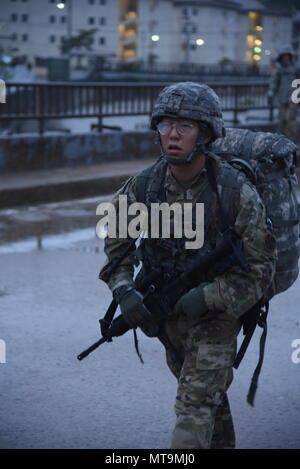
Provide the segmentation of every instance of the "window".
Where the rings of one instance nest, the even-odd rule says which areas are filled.
[[[50,43],[54,43],[56,40],[56,36],[52,35],[49,37],[49,41]]]
[[[54,23],[56,22],[56,17],[53,15],[52,14],[49,18],[49,22],[53,24]]]
[[[22,14],[22,22],[27,22],[28,20],[28,14]]]
[[[18,15],[16,13],[12,13],[14,14],[11,14],[11,21],[16,22],[18,19]]]
[[[60,22],[63,24],[67,23],[66,22],[66,16],[62,16],[60,19]]]
[[[15,33],[14,32],[11,36],[11,39],[14,41],[16,41],[18,38],[17,34]]]
[[[197,15],[198,11],[196,7],[193,7],[192,9],[192,13],[195,17]]]
[[[95,4],[95,0],[89,0],[89,3],[90,5],[94,5]]]
[[[22,41],[26,42],[27,40],[28,42],[28,33],[27,35],[26,33],[22,35]]]
[[[100,17],[99,20],[99,25],[106,25],[106,18],[104,17]]]
[[[100,5],[106,5],[106,0],[99,0]]]
[[[90,17],[89,19],[88,17],[88,24],[93,25],[95,24],[95,18],[94,17]]]
[[[100,37],[99,40],[99,45],[105,45],[106,43],[106,38],[104,37]]]

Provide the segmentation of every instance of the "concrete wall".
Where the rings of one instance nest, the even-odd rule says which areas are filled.
[[[48,136],[26,135],[4,137],[0,137],[0,173],[29,170],[97,164],[103,162],[132,159],[149,158],[159,154],[159,150],[158,146],[154,144],[154,132],[113,132],[111,133],[96,134],[90,133],[82,134],[60,135],[62,134]]]

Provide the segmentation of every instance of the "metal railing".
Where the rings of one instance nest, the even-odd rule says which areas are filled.
[[[194,75],[199,77],[208,75],[221,77],[222,76],[246,76],[255,78],[258,77],[266,77],[270,75],[271,70],[269,65],[263,65],[240,63],[207,64],[189,63],[166,63],[162,62],[152,63],[137,62],[129,63],[117,62],[109,61],[105,62],[102,58],[100,59],[95,58],[94,65],[94,72],[101,74],[101,72],[116,72],[120,73],[129,72],[155,74],[187,74]]]
[[[155,100],[160,90],[167,84],[165,83],[68,83],[50,83],[6,83],[6,103],[0,105],[0,121],[31,119],[38,120],[38,132],[43,135],[45,121],[49,119],[97,117],[98,121],[98,131],[105,127],[102,123],[103,117],[119,116],[150,115]],[[258,83],[249,82],[237,83],[218,83],[209,84],[221,98],[223,111],[229,111],[233,112],[232,123],[238,123],[238,113],[250,110],[269,109],[269,119],[273,121],[273,108],[268,108],[267,95],[267,89],[268,85],[264,82]]]

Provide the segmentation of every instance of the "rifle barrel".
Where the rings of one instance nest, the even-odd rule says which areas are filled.
[[[86,349],[77,356],[77,359],[81,361],[83,359],[87,356],[97,348],[105,342],[106,342],[107,338],[105,337],[104,339],[104,337],[99,340]]]

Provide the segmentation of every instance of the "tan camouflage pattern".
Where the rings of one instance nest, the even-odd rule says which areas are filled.
[[[229,271],[218,277],[204,289],[205,299],[210,309],[217,311],[224,311],[238,317],[249,309],[264,295],[274,275],[275,270],[276,252],[276,242],[273,234],[266,224],[266,215],[264,206],[255,189],[250,183],[246,183],[242,186],[240,203],[241,207],[234,226],[236,234],[241,237],[241,246],[251,270],[251,272],[245,272],[239,266],[235,266]]]
[[[214,426],[212,440],[210,448],[213,449],[234,449],[236,441],[235,436],[234,426],[227,394],[224,393],[222,397],[221,403],[217,409]]]
[[[123,285],[130,285],[134,286],[133,276],[134,274],[134,258],[130,255],[124,259],[116,269],[107,282],[110,289],[113,291],[117,288]],[[115,239],[108,236],[105,240],[105,246],[104,251],[107,257],[106,263],[101,270],[99,277],[101,280],[106,281],[105,276],[106,268],[110,265],[110,261],[123,253],[127,245],[131,242],[130,238]],[[128,198],[128,204],[136,202],[135,191],[135,177],[132,177],[127,180],[115,194],[111,202],[112,202],[116,210],[117,218],[119,215],[119,209],[118,198],[120,194],[126,194]],[[118,223],[117,225],[116,233],[118,237]],[[130,217],[127,218],[130,222]]]
[[[268,287],[275,272],[276,246],[272,232],[267,224],[264,206],[254,187],[246,180],[241,189],[235,226],[235,230],[240,237],[250,272],[246,273],[236,266],[204,287],[205,300],[212,313],[209,320],[205,320],[191,328],[183,316],[169,318],[165,325],[166,331],[175,348],[183,358],[183,362],[173,361],[167,354],[167,364],[178,380],[178,387],[175,407],[176,421],[171,444],[171,448],[233,448],[235,443],[233,424],[226,392],[232,380],[232,366],[236,353],[236,338],[240,330],[239,317],[261,298]],[[200,192],[206,190],[208,183],[205,168],[189,185],[178,183],[172,175],[171,170],[167,170],[165,184],[167,202],[198,201]],[[126,258],[107,284],[113,290],[121,284],[132,283],[133,267],[133,258]],[[107,239],[105,243],[105,251],[109,264],[115,256],[121,253],[130,240],[126,239]],[[125,183],[118,193],[126,193],[131,201],[136,201],[136,193],[135,176]],[[218,170],[222,171],[222,162],[218,157],[211,155]],[[217,205],[213,202],[208,208],[217,214]],[[99,274],[102,279],[105,265]],[[194,257],[194,251],[186,255]],[[116,195],[113,200],[117,207]],[[180,262],[184,265],[183,257]]]
[[[177,421],[172,435],[171,448],[207,449],[212,448],[235,448],[235,434],[230,409],[226,392],[233,379],[232,366],[236,353],[236,338],[240,329],[239,321],[226,314],[220,314],[212,320],[203,321],[197,326],[182,333],[183,328],[181,322],[175,318],[171,318],[166,325],[166,330],[172,342],[184,358],[183,363],[174,362],[167,353],[167,362],[169,367],[178,380],[178,386],[175,407]]]

